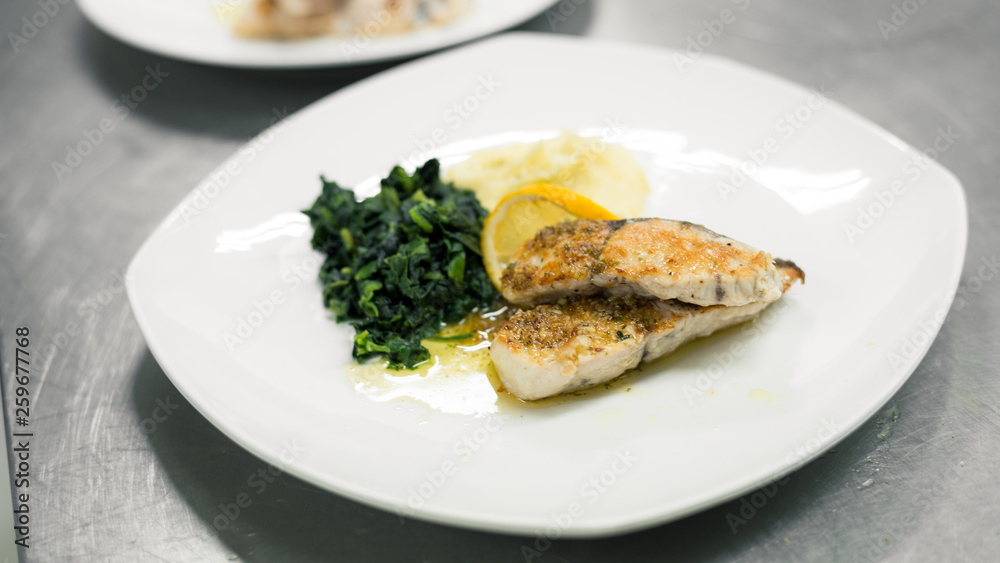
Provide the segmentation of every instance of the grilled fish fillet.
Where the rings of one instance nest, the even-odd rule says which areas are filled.
[[[602,291],[611,295],[635,295],[677,300],[703,306],[716,305],[735,306],[774,301],[782,295],[782,283],[769,254],[692,223],[660,219],[632,219],[611,221],[582,220],[546,227],[517,250],[502,275],[502,294],[507,300],[522,306],[552,301],[571,295],[591,295]]]
[[[659,358],[691,340],[752,318],[768,306],[768,301],[730,307],[716,305],[704,307],[678,301],[643,298],[629,295],[614,297],[592,296],[567,298],[558,302],[516,312],[498,332],[491,346],[492,359],[505,388],[511,393],[524,400],[534,400],[585,388],[611,380],[644,361]],[[804,274],[794,263],[778,260],[779,296],[797,280],[804,282]]]

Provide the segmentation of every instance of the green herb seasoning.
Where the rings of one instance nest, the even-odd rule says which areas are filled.
[[[410,175],[397,165],[382,182],[380,194],[358,202],[353,192],[323,178],[323,192],[306,212],[314,229],[312,247],[327,256],[320,271],[324,303],[337,316],[338,322],[349,322],[356,330],[352,355],[359,360],[384,353],[393,368],[412,367],[431,356],[420,340],[436,335],[443,322],[458,321],[477,307],[486,308],[500,297],[489,280],[481,260],[480,237],[487,211],[480,205],[474,193],[440,181],[438,160],[430,160]]]

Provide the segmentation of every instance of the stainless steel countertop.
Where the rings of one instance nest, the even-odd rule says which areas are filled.
[[[408,520],[327,493],[286,475],[275,479],[229,528],[218,531],[212,520],[265,464],[234,444],[186,403],[150,355],[117,278],[151,230],[211,169],[269,123],[273,108],[296,109],[389,65],[341,70],[266,72],[213,68],[163,58],[111,40],[84,20],[76,6],[57,4],[59,11],[16,51],[7,32],[21,33],[23,20],[41,9],[39,0],[6,0],[0,7],[5,44],[0,55],[0,325],[5,406],[10,411],[15,327],[31,327],[33,366],[31,547],[22,554],[31,561],[525,561],[522,547],[535,539],[474,532]],[[738,500],[652,530],[600,541],[556,541],[537,561],[735,560],[740,561],[980,561],[1000,559],[1000,277],[979,268],[1000,250],[1000,196],[996,178],[1000,157],[1000,4],[986,0],[849,0],[825,3],[784,0],[562,1],[566,21],[542,15],[521,29],[610,38],[681,49],[727,6],[746,5],[746,10],[704,49],[807,85],[824,84],[842,102],[918,148],[932,144],[939,127],[950,127],[961,136],[940,161],[961,179],[969,201],[970,237],[962,283],[964,306],[953,308],[926,359],[892,401],[899,416],[878,415],[829,453],[795,473],[733,532],[733,517],[751,514]],[[60,181],[51,165],[113,113],[111,102],[140,83],[148,65],[170,75]]]

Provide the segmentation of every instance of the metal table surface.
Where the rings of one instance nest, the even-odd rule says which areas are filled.
[[[389,65],[330,70],[269,72],[215,68],[168,59],[121,44],[91,26],[73,4],[48,3],[59,10],[27,38],[23,21],[43,8],[39,0],[6,0],[0,7],[4,45],[0,62],[0,318],[5,411],[11,411],[15,328],[29,326],[35,358],[32,368],[30,547],[21,556],[32,561],[522,561],[535,538],[487,534],[408,520],[336,496],[284,475],[275,479],[228,529],[216,530],[212,520],[265,464],[230,441],[183,399],[150,355],[118,278],[153,227],[216,165],[269,123],[274,108],[294,110]],[[1000,279],[990,268],[1000,247],[996,169],[1000,152],[1000,5],[986,0],[849,0],[825,3],[785,0],[565,1],[520,29],[601,37],[684,49],[727,7],[741,10],[717,37],[702,35],[705,51],[755,66],[806,85],[824,84],[837,100],[919,148],[929,146],[943,127],[959,134],[955,146],[939,159],[962,180],[969,202],[970,236],[961,286],[963,307],[954,306],[925,360],[885,410],[827,454],[798,471],[752,513],[739,499],[658,528],[611,539],[555,541],[536,561],[734,560],[739,561],[977,561],[1000,559],[1000,351]],[[119,118],[111,103],[141,83],[150,66],[167,75],[69,171],[52,168],[103,119]]]

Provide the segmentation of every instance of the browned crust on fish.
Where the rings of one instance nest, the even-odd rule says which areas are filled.
[[[592,348],[599,352],[605,346],[652,333],[668,330],[674,325],[657,309],[656,300],[629,296],[606,299],[589,296],[571,298],[552,304],[541,305],[533,309],[518,311],[502,328],[498,335],[513,350],[530,348],[541,349],[557,348],[581,336],[587,336]]]
[[[502,286],[517,292],[525,291],[535,285],[550,285],[570,279],[578,279],[582,280],[592,274],[603,272],[607,266],[601,259],[601,255],[607,242],[616,229],[617,222],[589,220],[583,220],[567,223],[561,223],[543,228],[535,237],[522,244],[514,257],[530,255],[552,257],[541,267],[533,267],[523,262],[510,262],[502,275]]]
[[[775,267],[780,270],[784,277],[783,289],[783,293],[787,291],[795,281],[799,281],[805,285],[805,272],[793,262],[775,257],[774,261]]]
[[[628,292],[665,299],[676,299],[701,305],[740,305],[757,301],[771,301],[781,296],[772,258],[769,254],[690,222],[659,219],[630,219],[614,221],[582,220],[546,227],[520,246],[502,275],[501,284],[504,297],[515,303],[528,304],[549,301],[571,295],[588,295],[606,291],[619,295]]]

